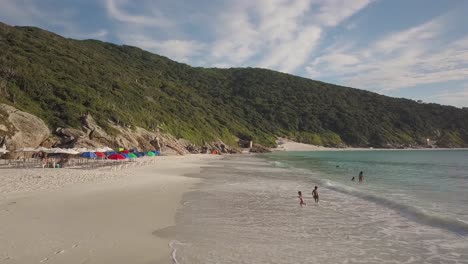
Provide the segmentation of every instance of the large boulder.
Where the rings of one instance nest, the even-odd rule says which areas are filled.
[[[17,149],[23,147],[37,147],[51,135],[51,133],[48,127],[43,120],[31,114],[19,110],[14,107],[4,104],[0,104],[0,138],[9,150]]]

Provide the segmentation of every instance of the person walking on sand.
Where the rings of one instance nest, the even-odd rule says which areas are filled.
[[[303,199],[302,194],[302,192],[300,191],[298,191],[298,196],[300,203],[301,208],[303,205],[307,205],[306,204]]]
[[[312,195],[316,203],[320,202],[319,201],[318,187],[316,185],[313,191],[312,190]]]
[[[355,181],[355,177],[353,176],[351,180],[352,181],[354,182]]]
[[[364,176],[363,177],[363,172],[362,170],[359,174],[359,178],[358,176],[359,182],[363,182]]]

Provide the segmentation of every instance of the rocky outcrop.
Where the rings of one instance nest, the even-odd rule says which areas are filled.
[[[43,120],[31,114],[19,110],[11,106],[3,104],[0,104],[0,137],[7,148],[7,149],[12,150],[23,147],[37,147],[44,141],[51,136],[50,130],[49,129]]]
[[[98,124],[91,115],[87,114],[81,117],[81,128],[56,128],[51,132],[43,120],[31,114],[20,111],[12,106],[0,104],[0,148],[4,143],[8,149],[13,150],[24,147],[28,147],[35,148],[41,146],[71,148],[77,147],[96,148],[106,146],[116,149],[121,147],[131,149],[136,148],[143,151],[154,150],[159,150],[165,154],[183,155],[190,153],[209,153],[215,149],[218,153],[238,153],[238,149],[232,148],[220,141],[208,143],[203,146],[197,146],[186,140],[182,139],[178,139],[167,133],[162,132],[158,129],[152,131],[139,127],[131,128],[122,126],[109,122],[107,124],[107,129],[105,129]]]

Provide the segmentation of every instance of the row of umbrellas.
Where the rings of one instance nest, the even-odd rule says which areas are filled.
[[[139,152],[135,152],[123,151],[119,153],[115,152],[85,152],[81,154],[81,157],[88,158],[107,158],[113,160],[118,160],[131,159],[138,158],[144,156],[148,156],[153,157],[159,155],[159,152],[157,151]]]
[[[42,152],[50,154],[65,154],[76,155],[80,154],[81,157],[88,158],[105,158],[113,160],[119,160],[132,159],[144,156],[156,156],[161,154],[157,151],[139,152],[135,150],[131,153],[128,149],[118,148],[119,152],[115,152],[112,148],[107,147],[103,147],[95,149],[79,148],[70,149],[60,148],[44,148],[46,147],[30,148],[26,147],[15,150],[15,152]],[[9,152],[8,150],[1,148],[0,153],[5,153]]]

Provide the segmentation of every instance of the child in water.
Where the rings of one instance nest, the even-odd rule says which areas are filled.
[[[320,202],[319,201],[318,187],[316,185],[313,191],[312,190],[312,195],[316,203]]]
[[[306,204],[303,199],[302,194],[302,192],[300,191],[298,191],[298,196],[300,203],[301,208],[303,205],[307,205]]]

